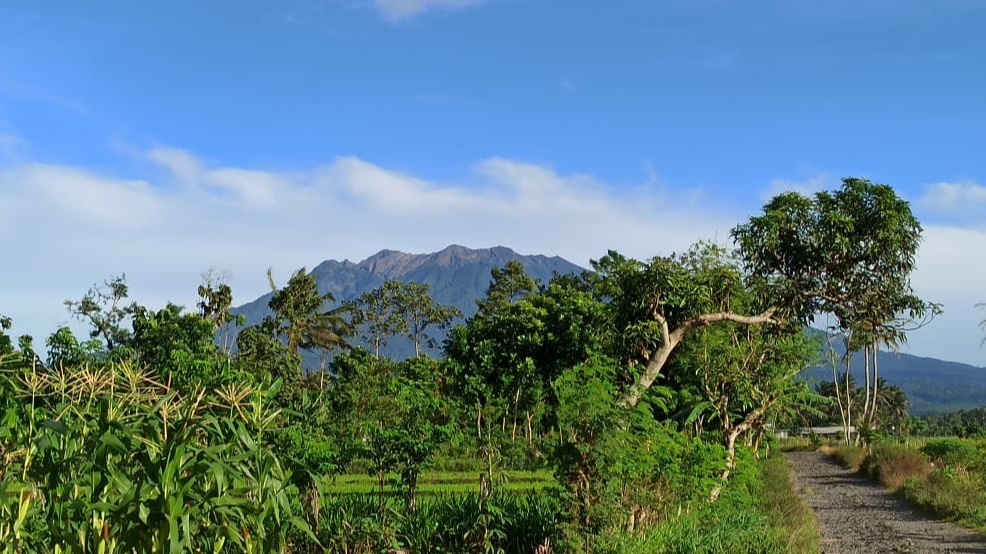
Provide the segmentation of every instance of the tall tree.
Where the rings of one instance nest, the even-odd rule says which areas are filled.
[[[766,204],[762,214],[733,229],[732,235],[738,244],[746,267],[765,304],[775,306],[778,316],[807,325],[818,314],[834,316],[836,329],[846,340],[846,363],[848,367],[853,351],[866,347],[873,361],[879,344],[895,345],[905,341],[907,332],[940,312],[940,307],[922,300],[914,294],[910,282],[922,229],[907,203],[899,197],[890,186],[856,178],[845,178],[839,190],[818,192],[812,199],[795,192],[782,193]],[[874,363],[868,365],[866,399],[872,401],[878,380]]]
[[[437,341],[427,334],[427,328],[432,327],[446,328],[452,320],[462,315],[458,308],[439,304],[429,294],[430,287],[426,284],[399,280],[388,280],[376,289],[367,292],[345,305],[351,314],[351,323],[364,331],[362,338],[370,344],[376,357],[380,356],[380,350],[393,336],[404,336],[413,342],[415,350],[415,357],[420,356],[422,346],[435,347]]]
[[[14,353],[14,347],[10,336],[5,332],[11,329],[13,323],[10,317],[0,314],[0,356]]]
[[[231,352],[232,347],[231,340],[231,332],[229,323],[234,322],[238,325],[245,325],[245,315],[232,316],[230,312],[233,300],[231,287],[228,283],[228,275],[224,273],[217,274],[211,270],[202,275],[202,282],[198,287],[197,291],[199,298],[197,305],[200,316],[212,322],[214,334],[222,332],[222,349],[228,356]]]
[[[291,277],[285,287],[277,288],[271,269],[267,273],[269,284],[273,293],[268,305],[273,313],[274,319],[278,333],[286,337],[288,348],[297,353],[299,348],[308,350],[319,349],[328,350],[351,347],[343,338],[350,333],[349,326],[344,317],[345,306],[329,310],[324,309],[325,304],[336,300],[330,293],[320,294],[314,275],[306,273],[305,268],[300,268]]]
[[[493,312],[530,294],[537,289],[537,281],[529,275],[519,261],[511,260],[501,267],[494,267],[491,271],[491,281],[485,293],[485,297],[476,301],[480,312]]]
[[[137,308],[137,304],[133,302],[127,303],[129,291],[124,274],[105,280],[102,286],[94,285],[79,301],[67,300],[64,303],[71,315],[82,321],[89,323],[91,338],[100,339],[104,342],[107,352],[111,352],[121,346],[125,346],[132,337],[132,331],[125,326]]]
[[[402,317],[400,304],[401,292],[403,285],[401,281],[393,280],[388,280],[379,287],[370,291],[366,291],[357,298],[347,303],[349,307],[351,316],[351,324],[362,331],[361,339],[370,345],[376,358],[380,358],[380,349],[386,346],[391,337],[406,335],[408,327],[406,320]]]
[[[404,320],[406,336],[413,341],[415,349],[415,357],[420,356],[422,344],[431,348],[436,347],[436,340],[428,335],[426,331],[430,327],[447,328],[454,319],[462,315],[460,310],[453,306],[445,306],[434,301],[429,293],[429,286],[423,283],[407,282],[402,282],[396,293],[396,301],[399,317]]]
[[[592,263],[599,276],[597,294],[609,299],[612,323],[623,342],[620,355],[635,372],[627,389],[621,397],[620,403],[625,406],[635,406],[664,369],[671,355],[691,330],[711,324],[729,321],[743,325],[756,325],[779,322],[775,317],[776,308],[769,307],[749,316],[733,310],[733,297],[744,288],[743,273],[735,260],[725,248],[708,243],[700,243],[684,254],[653,258],[647,263],[627,258],[613,251],[601,259]]]

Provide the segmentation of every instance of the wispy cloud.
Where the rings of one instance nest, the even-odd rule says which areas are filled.
[[[5,78],[0,80],[0,99],[4,97],[23,102],[49,105],[78,115],[90,117],[94,113],[82,103],[61,93],[20,81]]]
[[[947,215],[977,215],[986,220],[986,187],[972,181],[961,181],[957,182],[942,182],[926,185],[924,195],[918,203],[925,209]]]
[[[391,21],[398,21],[414,17],[426,12],[436,10],[452,10],[464,8],[482,3],[485,0],[372,0],[373,5],[383,17]]]

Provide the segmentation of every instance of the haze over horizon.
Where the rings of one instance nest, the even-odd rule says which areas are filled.
[[[986,366],[977,302],[986,301],[986,168],[983,147],[986,39],[977,26],[986,19],[986,4],[965,0],[770,1],[702,0],[691,2],[632,0],[604,8],[590,1],[504,0],[323,0],[143,4],[98,0],[71,5],[0,3],[0,233],[6,254],[0,312],[14,319],[14,334],[31,333],[39,343],[69,317],[62,304],[110,276],[125,273],[135,300],[156,308],[170,300],[192,309],[202,271],[229,271],[236,305],[265,293],[268,266],[283,281],[294,269],[330,259],[359,261],[385,248],[425,254],[455,243],[475,248],[503,245],[523,254],[557,255],[581,266],[613,249],[638,258],[681,251],[700,238],[727,242],[730,229],[753,215],[775,192],[835,189],[841,177],[856,176],[893,185],[926,228],[913,284],[922,299],[944,303],[946,315],[911,335],[907,353]]]

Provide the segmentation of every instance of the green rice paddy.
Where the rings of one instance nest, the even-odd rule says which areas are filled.
[[[480,472],[457,472],[436,471],[422,473],[418,482],[418,495],[439,494],[459,494],[478,493],[480,489]],[[504,475],[506,480],[502,487],[505,491],[518,492],[537,492],[556,485],[556,481],[550,471],[505,471]],[[376,494],[380,492],[379,483],[376,477],[363,474],[345,474],[326,480],[324,492],[339,494]],[[397,488],[393,485],[398,475],[389,475],[385,489],[387,494],[395,492]]]

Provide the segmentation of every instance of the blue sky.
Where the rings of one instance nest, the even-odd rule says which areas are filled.
[[[807,191],[836,187],[842,176],[861,176],[894,185],[926,226],[926,239],[914,281],[920,295],[945,304],[946,316],[912,336],[910,352],[984,365],[975,303],[986,299],[986,159],[983,155],[986,4],[976,0],[691,1],[403,0],[330,0],[144,3],[95,1],[69,3],[0,2],[0,227],[8,260],[0,311],[14,318],[17,331],[43,336],[68,319],[60,301],[79,296],[94,282],[125,271],[137,298],[151,304],[172,300],[191,306],[201,271],[228,271],[239,302],[262,294],[268,265],[280,274],[330,258],[362,259],[385,247],[425,253],[452,243],[481,247],[503,244],[525,253],[559,254],[581,265],[613,248],[641,258],[681,249],[701,238],[725,240],[731,227],[754,214],[771,194],[788,189]]]

